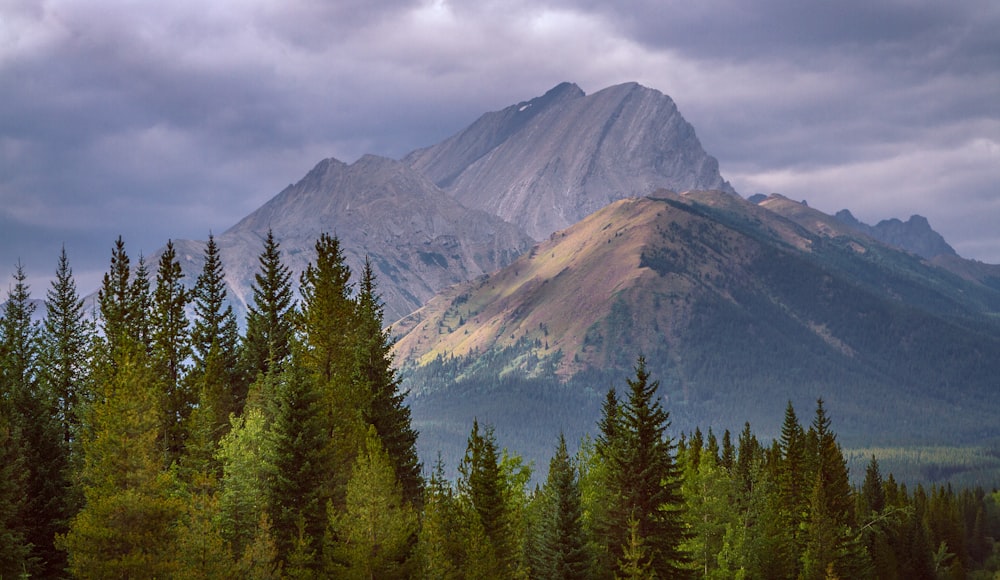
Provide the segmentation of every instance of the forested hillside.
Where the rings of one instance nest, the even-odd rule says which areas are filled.
[[[96,322],[85,315],[65,252],[60,256],[41,324],[35,322],[29,284],[20,268],[14,272],[0,333],[0,577],[169,578],[943,578],[987,577],[1000,567],[993,539],[1000,535],[1000,495],[979,490],[901,485],[871,458],[861,486],[852,489],[845,457],[822,399],[806,428],[789,402],[779,436],[767,444],[746,425],[739,435],[697,430],[677,436],[657,381],[639,356],[631,375],[593,386],[602,400],[592,436],[551,438],[548,469],[525,462],[516,449],[506,450],[488,422],[471,421],[464,454],[451,467],[440,459],[425,469],[416,453],[417,434],[394,368],[377,285],[370,263],[353,277],[337,237],[320,235],[296,293],[278,241],[269,234],[261,250],[243,337],[226,297],[225,271],[212,237],[193,291],[186,291],[172,243],[154,266],[131,259],[121,238],[116,241],[98,298]],[[541,486],[531,487],[533,469],[544,473]]]

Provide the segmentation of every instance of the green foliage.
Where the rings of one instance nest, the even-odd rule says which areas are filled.
[[[214,236],[210,235],[205,249],[203,269],[196,282],[193,292],[194,319],[191,336],[193,367],[189,375],[193,392],[198,395],[198,409],[209,408],[208,416],[202,418],[207,437],[215,444],[228,425],[229,413],[239,413],[245,404],[247,383],[238,371],[239,347],[238,325],[232,307],[228,304],[224,270]]]
[[[412,505],[419,505],[423,488],[422,468],[417,452],[417,432],[412,428],[410,408],[406,405],[405,396],[395,372],[391,350],[393,343],[388,330],[384,329],[383,306],[377,293],[375,275],[370,262],[366,257],[355,307],[355,328],[357,348],[356,388],[370,393],[370,402],[363,415],[364,421],[374,426],[392,462],[394,470],[402,487],[404,500]]]
[[[280,243],[274,238],[272,230],[268,230],[262,253],[258,258],[260,269],[255,275],[255,282],[252,286],[253,301],[248,307],[242,365],[247,376],[247,381],[252,382],[260,375],[265,375],[275,366],[279,368],[290,354],[290,341],[293,333],[294,303],[290,269],[281,262]]]
[[[169,465],[179,459],[184,449],[186,434],[186,422],[193,408],[195,401],[189,385],[184,379],[186,371],[186,360],[191,356],[191,348],[187,317],[185,311],[190,296],[181,281],[183,274],[172,243],[168,241],[166,248],[159,261],[155,289],[152,296],[152,308],[150,320],[152,363],[162,384],[162,443],[165,465]]]
[[[550,465],[544,493],[546,498],[541,539],[541,568],[537,571],[539,577],[562,579],[588,578],[592,564],[583,527],[583,508],[578,476],[569,455],[564,437],[560,436],[558,447]]]
[[[403,500],[402,490],[395,476],[390,457],[383,447],[375,429],[370,427],[363,452],[359,454],[347,487],[345,510],[341,513],[331,512],[328,531],[330,547],[334,555],[327,573],[332,576],[347,578],[404,578],[412,575],[411,555],[418,528],[417,515],[412,506]]]
[[[60,545],[68,551],[70,572],[79,577],[111,577],[168,576],[175,571],[176,520],[183,511],[183,505],[174,493],[177,483],[172,473],[163,469],[162,460],[156,445],[160,425],[159,398],[151,365],[143,348],[126,342],[119,345],[112,375],[98,383],[96,396],[87,413],[88,431],[82,443],[84,464],[81,474],[85,501],[83,508],[73,519]]]
[[[275,459],[275,445],[267,426],[265,415],[260,409],[250,408],[242,417],[233,416],[231,429],[219,442],[218,459],[223,469],[222,489],[219,500],[221,535],[225,538],[234,554],[244,554],[255,544],[273,544],[269,511],[270,490],[276,476]],[[261,535],[266,527],[266,537]],[[254,550],[264,549],[259,545]]]
[[[425,430],[421,437],[471,428],[452,486],[440,457],[425,488],[416,451],[417,435],[393,361],[371,264],[365,264],[355,297],[337,238],[323,236],[317,244],[317,257],[304,276],[303,309],[292,334],[292,304],[275,298],[289,281],[272,236],[265,245],[259,284],[271,277],[271,298],[262,297],[242,363],[256,369],[245,399],[236,367],[238,343],[214,239],[206,250],[206,266],[195,286],[191,351],[186,349],[185,293],[171,244],[160,260],[154,293],[143,260],[133,275],[120,238],[99,296],[102,337],[94,339],[63,252],[48,300],[44,327],[32,322],[32,302],[20,267],[0,324],[0,575],[111,577],[241,578],[322,577],[541,578],[685,577],[728,578],[859,578],[986,577],[1000,566],[993,538],[1000,537],[1000,495],[969,487],[917,486],[912,493],[883,468],[932,461],[941,475],[970,474],[996,457],[988,441],[973,449],[864,450],[863,481],[851,488],[849,466],[822,401],[808,430],[802,428],[789,401],[782,426],[757,437],[746,423],[735,445],[728,431],[694,429],[675,446],[665,402],[690,422],[698,387],[677,367],[690,352],[657,363],[667,380],[662,390],[641,356],[623,390],[602,392],[616,371],[588,371],[563,384],[544,373],[508,372],[499,378],[484,367],[441,357],[435,365],[438,390],[431,387],[412,400],[452,417]],[[496,445],[496,433],[472,418],[481,405],[491,420],[511,425],[535,456],[549,459],[544,486],[528,494],[533,462]],[[573,460],[559,428],[587,415],[597,430],[596,440],[577,430],[581,450]],[[598,333],[625,332],[632,314],[624,302]],[[781,290],[788,304],[808,300],[793,284]],[[525,363],[525,350],[483,356]],[[261,332],[268,308],[279,320]],[[893,266],[914,276],[914,263]],[[971,329],[958,311],[956,324]],[[538,442],[559,440],[554,450]]]

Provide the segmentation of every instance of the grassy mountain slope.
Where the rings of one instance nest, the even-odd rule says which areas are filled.
[[[611,383],[623,384],[638,353],[644,353],[668,403],[677,430],[707,425],[738,430],[746,419],[764,436],[777,427],[787,399],[808,414],[817,397],[824,397],[847,444],[967,444],[1000,437],[998,378],[1000,371],[1000,293],[988,285],[963,278],[866,237],[790,217],[722,192],[658,193],[656,197],[618,201],[547,240],[498,273],[452,288],[394,327],[400,337],[397,349],[426,445],[443,444],[472,415],[494,414],[499,437],[507,433],[515,449],[548,448],[560,427],[570,433],[591,430],[602,395]],[[529,403],[512,404],[513,393],[523,393]]]

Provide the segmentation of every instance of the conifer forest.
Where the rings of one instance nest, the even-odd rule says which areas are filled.
[[[583,441],[551,440],[552,460],[547,466],[530,465],[498,441],[490,425],[475,421],[460,465],[423,464],[417,454],[417,435],[395,367],[373,267],[352,274],[336,236],[320,235],[310,264],[297,281],[282,261],[281,245],[270,233],[263,242],[245,321],[239,321],[230,304],[218,247],[210,236],[201,273],[188,290],[172,243],[153,265],[130,257],[121,237],[114,243],[107,272],[91,309],[78,292],[66,251],[58,257],[55,277],[45,292],[43,313],[20,266],[14,272],[0,324],[0,578],[430,578],[641,578],[882,579],[995,578],[1000,572],[1000,493],[994,490],[901,484],[872,457],[860,485],[852,485],[832,418],[819,400],[806,421],[789,402],[778,439],[759,441],[748,423],[739,434],[707,430],[677,435],[646,360],[637,354],[633,372],[607,391],[598,423]]]

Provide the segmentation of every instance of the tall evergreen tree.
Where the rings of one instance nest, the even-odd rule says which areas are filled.
[[[811,426],[811,432],[815,433],[816,449],[814,454],[816,458],[815,481],[812,489],[810,510],[805,533],[806,544],[802,559],[801,576],[805,578],[826,578],[831,570],[841,577],[857,577],[864,566],[860,558],[860,547],[852,530],[854,523],[854,504],[846,464],[821,398],[817,403],[816,415]]]
[[[330,530],[328,535],[332,540],[326,551],[334,554],[334,561],[326,571],[332,577],[357,578],[401,578],[412,577],[414,571],[410,561],[412,538],[416,535],[418,523],[417,515],[412,506],[403,501],[401,488],[394,474],[391,460],[374,428],[370,427],[364,451],[358,455],[346,493],[346,507],[342,513],[330,513]]]
[[[156,445],[161,423],[159,395],[156,391],[157,381],[144,347],[134,341],[120,344],[111,372],[101,376],[94,401],[88,408],[82,445],[84,463],[81,475],[85,500],[83,508],[72,520],[69,531],[61,540],[61,547],[68,551],[70,572],[77,577],[168,577],[175,573],[176,522],[184,507],[176,494],[177,484],[171,472],[163,468],[162,457]]]
[[[803,528],[809,513],[809,500],[813,482],[808,462],[806,435],[798,419],[791,401],[787,403],[778,446],[780,455],[775,462],[779,496],[782,509],[781,516],[785,528],[791,532],[791,544],[783,554],[777,555],[789,557],[788,567],[796,574],[799,566],[793,555],[800,554],[804,547]]]
[[[68,446],[77,438],[80,424],[80,404],[86,401],[87,382],[89,378],[88,354],[93,335],[93,327],[85,317],[83,299],[79,297],[66,252],[64,247],[59,257],[56,275],[46,296],[46,315],[42,327],[39,361],[39,372],[40,380],[58,404],[57,414],[62,425],[64,443]]]
[[[32,486],[31,467],[32,443],[30,434],[24,433],[25,427],[30,428],[24,415],[34,388],[33,366],[36,355],[34,340],[37,329],[30,323],[33,309],[22,266],[18,263],[14,276],[15,284],[8,290],[6,302],[0,312],[0,443],[0,457],[5,464],[0,470],[9,478],[0,483],[0,574],[16,577],[29,572],[29,565],[34,568],[29,537],[33,531],[29,517],[31,499],[29,490]]]
[[[504,482],[500,470],[500,463],[492,428],[487,428],[481,431],[477,420],[474,420],[464,457],[459,467],[458,491],[471,510],[476,521],[483,531],[490,548],[502,567],[512,573],[515,565],[513,546],[513,539],[508,528],[509,522],[506,499],[504,495]]]
[[[194,322],[191,333],[193,368],[190,375],[194,385],[194,391],[199,394],[199,407],[211,407],[213,416],[209,418],[213,432],[213,439],[217,439],[228,422],[228,414],[241,412],[246,397],[245,382],[240,380],[237,370],[238,362],[239,334],[236,317],[231,306],[227,302],[227,293],[224,270],[219,249],[214,237],[210,233],[204,254],[204,265],[193,289]]]
[[[246,335],[243,352],[245,369],[248,375],[247,381],[252,382],[260,375],[266,375],[273,366],[280,366],[290,354],[290,342],[293,330],[294,299],[289,268],[281,262],[280,243],[275,239],[272,231],[268,230],[263,250],[258,258],[259,266],[252,289],[253,301],[248,306]]]
[[[186,437],[186,423],[195,403],[189,384],[184,380],[185,362],[191,355],[191,346],[185,309],[189,301],[189,294],[182,282],[183,274],[172,241],[169,240],[159,262],[152,307],[150,328],[152,360],[162,387],[163,409],[162,441],[165,464],[168,465],[180,458]]]
[[[405,401],[406,392],[401,391],[400,382],[393,367],[393,356],[391,350],[394,343],[387,329],[383,328],[383,305],[377,292],[375,274],[370,260],[366,257],[356,301],[355,328],[357,351],[357,366],[356,375],[360,388],[368,391],[370,402],[364,413],[364,420],[374,426],[392,462],[394,470],[402,488],[404,501],[412,505],[419,505],[422,495],[423,479],[421,475],[422,468],[416,449],[417,433],[412,427],[410,410]]]
[[[18,264],[14,276],[15,283],[8,294],[4,316],[0,320],[0,371],[5,388],[10,394],[14,412],[13,420],[18,423],[22,455],[26,471],[22,526],[25,542],[31,546],[27,571],[33,575],[47,575],[60,571],[64,564],[64,557],[53,545],[55,534],[65,530],[69,483],[67,479],[68,458],[55,397],[39,380],[38,368],[40,337],[39,324],[32,320],[35,308],[22,266]]]
[[[273,532],[280,553],[286,556],[291,553],[300,535],[304,541],[311,543],[322,537],[328,521],[326,511],[334,493],[335,476],[349,478],[336,473],[331,453],[329,424],[323,408],[323,402],[311,379],[300,365],[293,362],[281,374],[275,394],[271,431],[274,444],[274,459],[275,475],[271,491],[271,503],[274,523]],[[319,563],[311,560],[308,565],[313,570]],[[313,544],[307,552],[316,550],[320,547]]]
[[[322,233],[315,245],[315,260],[309,263],[301,277],[300,291],[302,298],[297,323],[297,334],[293,344],[293,357],[296,371],[315,393],[321,410],[328,444],[329,480],[335,507],[342,508],[348,479],[357,454],[363,448],[367,430],[364,415],[371,402],[370,386],[361,383],[357,369],[358,355],[355,304],[351,296],[350,273],[336,237]],[[280,518],[275,514],[276,529],[281,527]]]
[[[316,260],[308,264],[300,279],[300,291],[302,298],[300,316],[304,347],[302,363],[318,376],[320,384],[340,386],[351,384],[354,359],[353,339],[354,305],[351,298],[350,270],[346,263],[338,238],[323,232],[315,244]]]
[[[564,436],[560,434],[557,450],[550,462],[549,472],[545,487],[546,493],[549,499],[547,524],[542,539],[542,560],[545,567],[539,577],[558,579],[583,579],[589,577],[591,570],[591,559],[588,551],[582,522],[583,514],[579,482],[575,467],[569,456]]]
[[[651,568],[659,577],[682,577],[687,574],[688,561],[680,546],[686,537],[682,516],[683,504],[680,488],[680,475],[673,456],[673,443],[665,431],[669,426],[669,415],[662,407],[656,395],[659,382],[650,382],[644,358],[639,356],[635,378],[627,381],[628,399],[621,407],[617,427],[621,430],[616,436],[620,444],[610,446],[607,484],[615,504],[609,511],[611,521],[602,527],[600,540],[620,563],[626,548],[631,543],[628,536],[629,520],[635,520],[639,537],[651,560]]]
[[[148,271],[142,258],[133,279],[130,267],[130,259],[125,249],[124,240],[119,236],[112,251],[109,270],[105,273],[98,298],[102,330],[106,346],[103,362],[113,363],[127,343],[148,344],[148,321],[150,300],[149,293]]]

